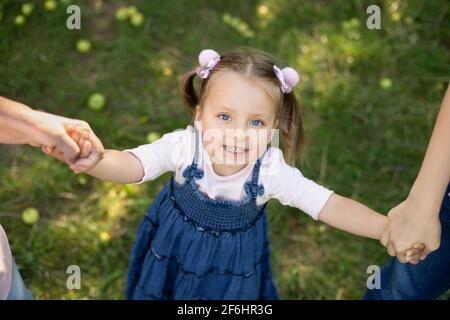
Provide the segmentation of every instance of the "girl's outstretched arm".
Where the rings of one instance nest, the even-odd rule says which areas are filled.
[[[319,220],[331,226],[351,233],[357,235],[379,240],[384,231],[388,226],[389,222],[387,217],[354,200],[339,195],[334,193],[330,197],[322,209],[319,214]]]
[[[135,183],[141,181],[144,175],[144,169],[139,159],[130,152],[107,149],[105,152],[102,160],[94,167],[86,172],[86,173],[99,179],[116,183],[128,184],[129,183]]]

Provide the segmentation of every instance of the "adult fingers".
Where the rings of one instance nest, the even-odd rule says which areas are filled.
[[[75,127],[73,125],[69,124],[70,125],[64,125],[65,131],[66,129],[67,134],[72,135],[73,131],[74,133]]]
[[[67,163],[65,159],[64,154],[58,150],[54,148],[53,148],[50,153],[47,153],[51,156],[60,161]]]
[[[416,256],[416,255],[418,256],[421,252],[421,250],[414,248],[413,248],[406,250],[403,254],[407,257]]]
[[[84,158],[88,157],[92,149],[92,145],[90,141],[88,140],[86,140],[82,146],[82,149],[80,153],[80,158]]]
[[[425,248],[425,249],[421,255],[420,258],[420,260],[425,260],[430,253],[432,252],[429,248]]]
[[[81,157],[81,156],[86,139],[86,136],[89,134],[83,131],[80,131],[79,134],[79,138],[77,142],[78,145],[80,149],[80,153],[79,157]]]
[[[63,135],[62,134],[56,145],[57,148],[61,150],[64,155],[66,162],[71,163],[79,156],[80,150],[80,149],[76,142],[66,134]]]
[[[104,153],[104,149],[103,145],[101,141],[96,135],[94,131],[91,128],[88,123],[82,120],[73,120],[74,122],[73,126],[75,126],[77,131],[86,133],[86,139],[90,140],[90,141],[92,145],[92,149],[102,154]]]
[[[103,157],[104,150],[105,152],[104,147],[100,139],[94,134],[93,130],[89,136],[89,140],[91,141],[93,149],[97,152],[101,154]]]
[[[406,263],[407,262],[407,258],[404,254],[403,252],[400,253],[396,255],[398,256],[396,256],[398,260],[402,263]]]

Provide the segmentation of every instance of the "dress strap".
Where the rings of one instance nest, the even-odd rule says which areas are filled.
[[[268,151],[269,150],[269,146],[267,146],[267,147],[263,154],[260,158],[258,158],[253,169],[252,175],[252,179],[251,180],[246,182],[244,186],[245,192],[255,200],[258,195],[260,196],[264,194],[264,187],[262,184],[258,185],[258,183],[260,168],[262,160]]]
[[[186,168],[183,173],[183,177],[184,177],[189,180],[193,178],[194,177],[200,179],[203,177],[204,173],[202,169],[198,168],[197,167],[198,163],[199,151],[199,143],[200,139],[199,136],[200,134],[197,128],[194,125],[195,141],[195,151],[193,159],[191,165]]]

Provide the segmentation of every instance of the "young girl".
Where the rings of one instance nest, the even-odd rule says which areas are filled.
[[[278,299],[279,295],[273,281],[270,260],[267,219],[267,204],[269,199],[276,198],[283,204],[299,208],[314,219],[357,235],[378,239],[388,225],[388,218],[351,199],[340,196],[304,177],[298,169],[291,165],[303,142],[303,130],[298,103],[292,88],[300,78],[292,68],[279,69],[269,57],[262,53],[232,52],[221,55],[212,50],[203,50],[199,57],[200,67],[185,74],[180,81],[181,96],[196,121],[184,129],[167,134],[153,143],[122,151],[107,150],[99,163],[88,158],[72,168],[75,172],[85,172],[100,179],[120,183],[140,183],[157,178],[165,172],[172,171],[172,176],[158,195],[141,222],[131,254],[126,286],[126,299]],[[278,129],[281,137],[281,149],[271,144]],[[201,77],[201,88],[198,95],[195,89],[194,79]],[[418,250],[410,249],[411,259],[418,259]],[[76,131],[72,137],[80,145],[84,145]]]

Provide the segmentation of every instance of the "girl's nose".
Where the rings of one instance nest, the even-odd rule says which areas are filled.
[[[228,136],[236,140],[240,140],[245,138],[246,134],[245,129],[241,127],[235,127],[231,129],[231,132],[229,132]]]

